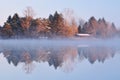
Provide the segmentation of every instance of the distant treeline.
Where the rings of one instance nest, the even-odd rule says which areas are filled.
[[[0,27],[0,36],[2,39],[21,38],[40,38],[44,37],[51,38],[63,38],[74,37],[75,35],[80,33],[85,34],[89,34],[94,37],[105,38],[112,37],[116,36],[119,32],[116,28],[114,24],[115,23],[108,23],[104,18],[102,19],[97,20],[93,17],[90,18],[88,22],[79,22],[79,25],[72,17],[71,21],[67,21],[69,20],[65,18],[62,13],[58,13],[57,11],[52,15],[50,14],[48,18],[38,18],[34,19],[32,13],[33,12],[29,9],[28,8],[25,12],[25,17],[21,17],[16,13],[11,17],[10,15],[7,20],[4,24],[4,25]]]

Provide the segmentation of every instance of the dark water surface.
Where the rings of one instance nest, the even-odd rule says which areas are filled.
[[[88,40],[90,41],[84,40],[75,40],[69,41],[65,40],[59,41],[61,40],[48,40],[50,41],[44,40],[17,40],[0,40],[0,80],[120,80],[120,47],[119,42],[120,40],[100,40],[102,41],[96,40]]]

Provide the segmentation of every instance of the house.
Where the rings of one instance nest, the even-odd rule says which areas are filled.
[[[77,37],[91,37],[91,35],[89,34],[76,34]]]

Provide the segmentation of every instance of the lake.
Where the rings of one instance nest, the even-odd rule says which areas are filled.
[[[119,74],[120,66],[120,47],[119,43],[120,39],[100,40],[87,39],[75,40],[61,40],[57,39],[59,40],[0,40],[0,79],[3,80],[120,80],[120,72]]]

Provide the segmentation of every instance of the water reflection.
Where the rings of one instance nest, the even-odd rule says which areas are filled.
[[[14,66],[18,66],[19,63],[24,63],[24,68],[27,73],[29,73],[34,69],[34,65],[33,62],[39,63],[44,62],[42,63],[47,62],[48,62],[49,66],[54,66],[55,69],[60,68],[64,68],[64,70],[68,71],[72,71],[73,69],[73,65],[75,62],[76,61],[83,61],[87,59],[91,64],[95,63],[96,61],[104,63],[106,59],[112,58],[114,57],[117,52],[118,54],[119,48],[114,47],[102,46],[53,46],[55,47],[49,46],[39,46],[30,48],[28,47],[29,48],[21,47],[18,48],[14,47],[4,47],[2,46],[0,50],[1,50],[2,53],[7,60],[9,64],[14,64]]]
[[[96,61],[100,62],[104,62],[106,59],[114,57],[115,53],[116,53],[116,49],[111,47],[104,47],[98,46],[100,47],[95,46],[97,47],[91,47],[83,48],[79,48],[78,51],[79,57],[82,58],[88,59],[88,61],[92,64]]]

